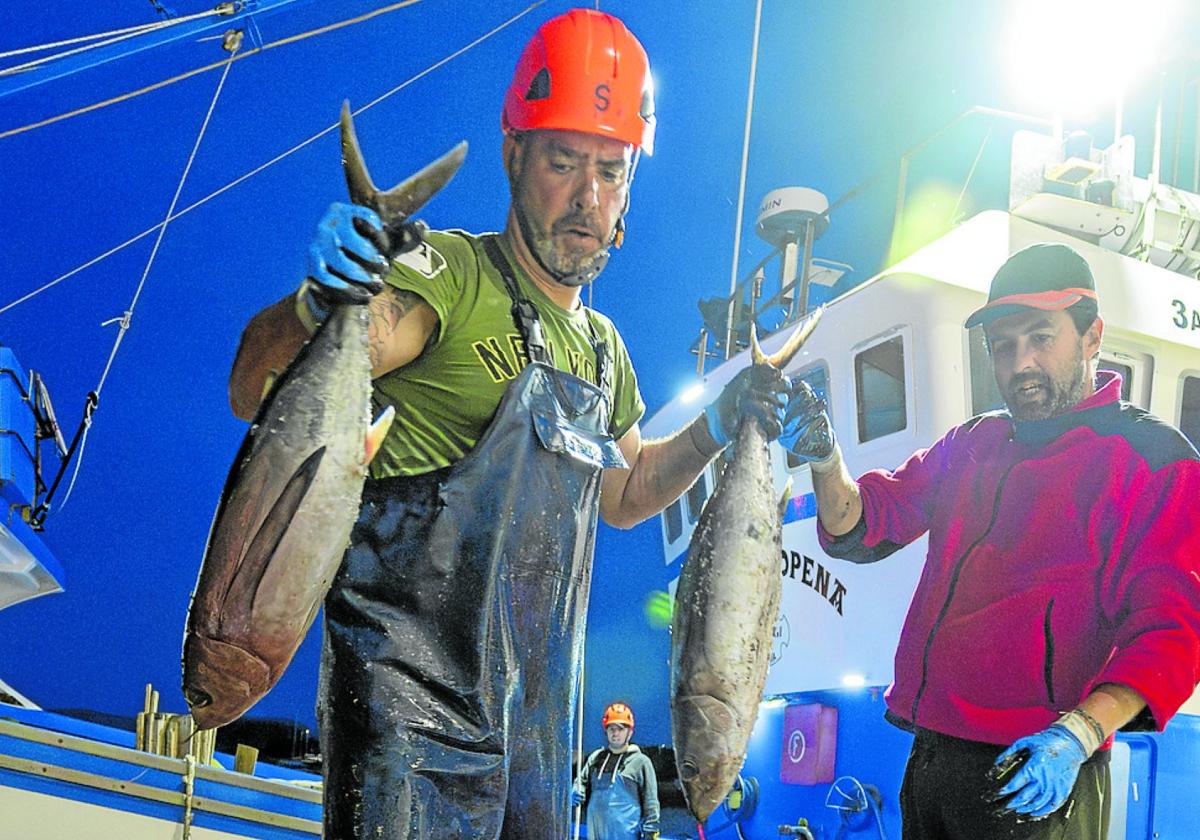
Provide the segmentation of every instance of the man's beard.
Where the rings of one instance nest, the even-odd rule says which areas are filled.
[[[548,230],[535,224],[525,211],[519,185],[513,197],[517,220],[527,246],[541,265],[557,282],[567,286],[582,286],[592,281],[605,266],[609,257],[609,252],[606,246],[589,253],[565,253],[556,248],[553,237],[554,228],[582,227],[593,233],[599,241],[604,241],[599,222],[583,213],[574,213],[561,218]]]
[[[1070,369],[1069,377],[1056,380],[1043,373],[1031,372],[1013,376],[1003,394],[1004,399],[1014,420],[1018,422],[1047,419],[1070,411],[1083,399],[1088,381],[1088,366],[1084,363],[1081,348],[1077,348]],[[1041,398],[1038,402],[1021,401],[1020,389],[1028,384],[1041,386]]]

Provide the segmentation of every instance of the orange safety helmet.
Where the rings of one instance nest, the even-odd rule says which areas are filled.
[[[505,133],[541,129],[570,130],[614,138],[652,155],[655,129],[653,86],[647,55],[641,44],[616,17],[594,10],[574,9],[543,24],[529,41],[518,61],[512,82],[505,95],[501,122]]]
[[[617,723],[627,725],[631,730],[634,726],[634,719],[632,711],[626,704],[618,702],[610,705],[606,708],[602,718],[602,725],[605,729],[611,724]]]

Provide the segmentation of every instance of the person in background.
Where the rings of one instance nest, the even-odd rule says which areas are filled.
[[[583,764],[572,788],[571,799],[573,805],[585,808],[587,816],[587,837],[591,840],[656,840],[659,833],[660,809],[658,799],[657,777],[652,762],[632,741],[634,722],[633,712],[627,704],[616,702],[607,707],[601,719],[608,745],[591,753]]]
[[[967,319],[966,327],[983,326],[998,388],[1008,409],[973,417],[892,471],[871,470],[854,481],[847,470],[823,406],[807,387],[793,402],[784,444],[811,464],[822,546],[829,555],[861,563],[876,562],[928,532],[928,556],[898,643],[894,682],[886,694],[888,719],[915,734],[901,792],[904,840],[976,840],[980,838],[1106,840],[1110,806],[1109,750],[1115,730],[1162,730],[1200,682],[1200,456],[1179,431],[1146,411],[1121,400],[1121,375],[1096,369],[1104,327],[1091,268],[1081,255],[1063,244],[1035,244],[1012,255],[994,275],[987,303]]]

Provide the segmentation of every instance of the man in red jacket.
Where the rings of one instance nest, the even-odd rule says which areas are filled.
[[[873,470],[854,481],[844,465],[822,404],[810,393],[791,402],[796,414],[785,425],[784,443],[812,465],[821,542],[828,554],[860,563],[877,561],[928,532],[929,554],[898,644],[894,683],[887,692],[888,719],[916,734],[901,793],[905,840],[925,838],[1106,838],[1110,798],[1108,748],[1116,729],[1162,729],[1200,681],[1200,505],[1200,456],[1178,430],[1120,398],[1121,376],[1095,370],[1103,332],[1093,276],[1084,258],[1064,244],[1038,244],[1014,254],[994,276],[987,304],[969,317],[965,326],[983,325],[1005,410],[974,417],[892,471]]]

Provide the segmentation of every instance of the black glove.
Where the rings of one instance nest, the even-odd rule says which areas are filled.
[[[768,365],[753,365],[742,370],[727,383],[717,397],[705,410],[705,420],[709,436],[722,449],[730,443],[742,417],[747,414],[758,417],[768,440],[777,439],[783,428],[785,397],[788,388],[788,380],[776,369]]]
[[[789,388],[780,441],[783,446],[804,461],[817,464],[828,462],[834,453],[836,441],[825,404],[802,379],[795,379]]]

